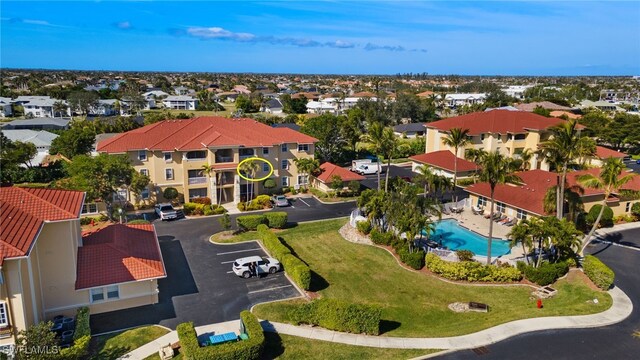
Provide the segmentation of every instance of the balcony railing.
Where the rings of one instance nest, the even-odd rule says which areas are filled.
[[[188,178],[188,184],[190,185],[201,184],[205,184],[206,182],[206,177],[192,177]]]
[[[233,162],[233,156],[216,156],[215,159],[216,163],[224,163]]]

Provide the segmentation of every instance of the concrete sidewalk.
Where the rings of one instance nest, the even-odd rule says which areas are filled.
[[[474,348],[492,344],[520,334],[543,330],[600,327],[614,324],[622,321],[630,315],[633,309],[632,300],[622,291],[616,287],[608,291],[612,298],[612,306],[607,311],[590,315],[544,317],[518,320],[495,326],[491,328],[467,335],[438,338],[408,338],[364,335],[338,332],[315,327],[297,326],[264,320],[260,323],[265,331],[313,339],[353,345],[383,348],[460,350]],[[176,330],[125,355],[120,358],[141,360],[157,352],[163,346],[178,341]],[[239,331],[239,320],[208,325],[195,328],[198,335],[234,331]]]

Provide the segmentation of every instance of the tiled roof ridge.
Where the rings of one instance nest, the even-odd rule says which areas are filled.
[[[192,124],[194,120],[194,119],[181,120],[177,119],[167,119],[158,122],[154,124],[161,124],[173,122],[182,121],[187,122],[187,124],[181,128],[174,132],[167,134],[167,136],[161,138],[146,148],[148,149],[153,149],[161,143],[167,139],[171,137],[176,135],[179,132],[188,128],[188,126]],[[153,129],[155,127],[151,128],[151,126],[145,133]]]
[[[188,144],[204,134],[214,126],[213,124],[209,123],[202,131],[198,132],[194,135],[176,147],[177,149],[181,149]],[[163,141],[167,138],[174,135],[175,134],[171,134],[165,138],[164,138],[160,141]]]
[[[38,196],[27,190],[27,188],[23,188],[18,186],[15,188],[22,192],[27,194],[31,197],[35,199],[39,202],[44,202],[60,210],[66,214],[70,215],[72,217],[77,217],[77,215],[70,212],[62,208],[57,205],[42,198]],[[70,191],[68,190],[58,189],[58,191]],[[40,219],[44,221],[49,221],[46,219]]]

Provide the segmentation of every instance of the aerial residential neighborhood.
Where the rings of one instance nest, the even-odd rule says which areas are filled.
[[[640,34],[639,4],[634,2],[302,2],[199,2],[186,4],[174,2],[78,2],[74,3],[2,1],[0,41],[0,359],[239,359],[582,359],[635,359],[640,352],[640,138],[640,46],[632,37],[602,34]]]

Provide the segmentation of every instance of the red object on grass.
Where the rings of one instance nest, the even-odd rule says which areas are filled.
[[[537,301],[537,308],[539,308],[539,309],[543,307],[542,302],[541,298],[540,300],[539,298]]]

